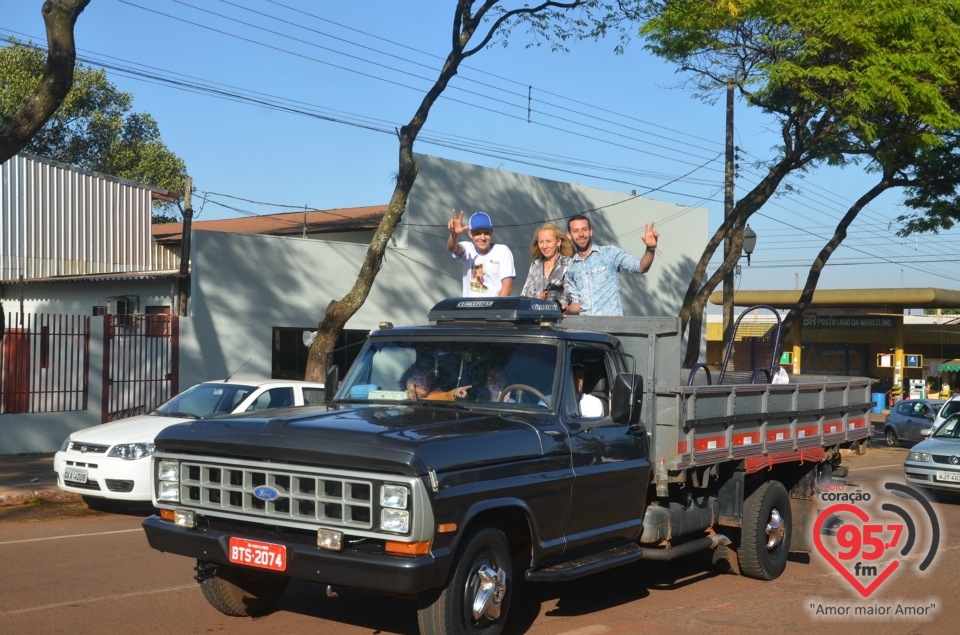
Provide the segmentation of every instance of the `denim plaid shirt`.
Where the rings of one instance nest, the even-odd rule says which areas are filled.
[[[586,259],[581,258],[579,252],[574,255],[567,273],[572,302],[578,302],[581,307],[580,314],[591,316],[623,316],[623,311],[620,292],[620,271],[640,273],[640,258],[632,255],[617,247],[611,246],[601,246],[594,244]]]

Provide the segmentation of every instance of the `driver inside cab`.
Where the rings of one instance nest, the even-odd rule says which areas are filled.
[[[455,388],[449,391],[443,391],[432,388],[432,373],[420,373],[411,376],[407,381],[406,389],[409,400],[423,400],[452,401],[464,399],[472,385]]]

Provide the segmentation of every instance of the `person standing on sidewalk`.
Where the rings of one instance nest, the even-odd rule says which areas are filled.
[[[642,257],[636,257],[617,247],[595,245],[592,241],[593,232],[589,219],[582,215],[576,215],[568,220],[568,234],[576,250],[567,273],[571,295],[571,301],[566,313],[593,316],[623,316],[620,287],[620,273],[624,271],[635,273],[645,273],[651,268],[660,235],[654,228],[654,223],[645,224],[643,241],[647,249]]]
[[[447,240],[447,248],[454,259],[463,261],[463,297],[493,297],[510,295],[513,289],[513,281],[516,276],[513,254],[507,245],[494,244],[492,235],[493,229],[489,215],[483,212],[474,213],[469,219],[467,228],[463,224],[463,210],[458,213],[453,209],[453,218],[447,223],[450,234]],[[466,229],[471,241],[459,241],[458,236]]]

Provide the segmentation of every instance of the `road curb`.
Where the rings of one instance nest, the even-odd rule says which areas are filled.
[[[34,500],[56,503],[66,503],[79,502],[83,499],[79,494],[63,491],[56,489],[54,490],[34,490],[0,493],[0,507],[13,506],[26,504]]]

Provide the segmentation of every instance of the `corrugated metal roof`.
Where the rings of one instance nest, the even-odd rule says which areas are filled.
[[[180,272],[176,269],[144,272],[133,272],[110,274],[99,274],[43,277],[45,278],[24,279],[24,284],[43,284],[85,282],[104,282],[150,280],[169,278],[175,278]],[[0,284],[13,285],[19,284],[19,280],[15,279],[0,280]]]
[[[152,266],[150,234],[153,188],[87,171],[29,155],[19,154],[0,165],[0,279],[15,279],[22,275],[29,279],[57,276],[113,273],[150,270]]]
[[[281,235],[302,235],[305,225],[307,234],[327,233],[375,229],[386,211],[387,205],[351,208],[340,208],[328,210],[316,210],[305,212],[293,212],[234,219],[225,219],[201,221],[193,221],[192,226],[193,230],[214,231],[228,233]],[[182,223],[170,223],[152,226],[152,235],[156,241],[163,244],[180,243],[182,235]]]

